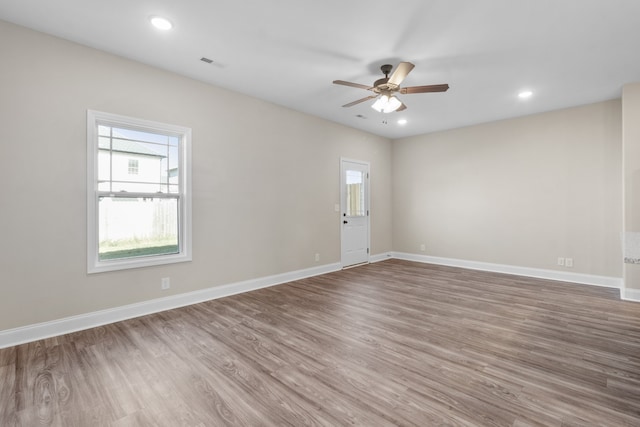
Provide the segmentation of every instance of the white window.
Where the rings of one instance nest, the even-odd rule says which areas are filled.
[[[139,163],[138,159],[129,159],[128,164],[128,173],[131,175],[138,175]]]
[[[191,129],[177,126],[89,110],[87,114],[88,166],[87,200],[88,206],[88,272],[93,273],[187,261],[191,261]]]

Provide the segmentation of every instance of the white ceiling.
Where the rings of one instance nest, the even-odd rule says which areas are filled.
[[[386,137],[396,138],[524,115],[620,97],[622,85],[640,80],[640,0],[323,0],[108,0],[0,0],[0,19],[5,20],[284,106]],[[347,109],[340,106],[371,94],[365,90],[331,84],[338,79],[369,85],[382,76],[378,68],[385,63],[395,64],[407,60],[417,65],[401,86],[448,83],[451,88],[446,93],[398,95],[408,107],[407,111],[385,114],[374,112],[369,101]],[[160,32],[148,24],[150,15],[161,15],[171,20],[175,27],[169,32]],[[527,101],[518,100],[517,93],[523,89],[531,89],[535,94]],[[201,56],[215,60],[212,65],[200,61]],[[409,120],[405,126],[396,124],[399,117]]]

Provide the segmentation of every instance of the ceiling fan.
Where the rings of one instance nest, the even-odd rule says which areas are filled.
[[[374,98],[378,98],[371,107],[380,112],[387,113],[395,111],[401,111],[407,108],[395,95],[395,93],[408,94],[435,92],[446,92],[449,88],[449,84],[444,84],[408,87],[401,88],[400,85],[415,65],[409,62],[401,62],[390,77],[388,76],[394,66],[388,64],[382,65],[381,70],[385,77],[377,80],[370,86],[339,80],[334,80],[333,83],[372,91],[376,94],[348,103],[341,107],[350,107]]]

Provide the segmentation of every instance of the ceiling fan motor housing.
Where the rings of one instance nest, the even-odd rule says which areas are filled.
[[[417,86],[399,88],[401,84],[414,67],[414,64],[407,62],[401,62],[396,68],[391,78],[389,75],[393,69],[393,65],[385,64],[380,67],[381,71],[384,73],[385,77],[377,80],[371,86],[339,80],[334,80],[333,83],[372,91],[374,94],[346,104],[342,107],[350,107],[375,98],[381,99],[384,98],[397,100],[395,93],[399,92],[403,94],[411,94],[433,92],[446,92],[449,88],[448,84]],[[400,102],[400,106],[383,112],[398,111],[406,110],[406,106]]]
[[[384,85],[388,83],[389,78],[385,77],[386,78],[382,78],[375,81],[373,85],[374,88],[378,88],[380,85]]]
[[[390,79],[389,76],[390,73],[393,68],[393,66],[389,64],[385,64],[380,67],[381,71],[385,74],[385,77],[377,80],[374,82],[372,90],[376,93],[382,93],[388,91],[396,91],[399,89],[399,85],[393,84],[388,83]]]
[[[393,66],[389,64],[384,64],[380,68],[385,77],[377,80],[373,84],[373,91],[377,93],[381,93],[381,91],[387,90],[391,89],[387,84],[389,80],[389,74],[392,70]]]

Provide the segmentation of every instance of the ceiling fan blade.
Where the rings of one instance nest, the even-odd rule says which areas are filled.
[[[333,83],[334,84],[342,85],[347,86],[364,89],[366,90],[370,90],[373,88],[372,87],[365,85],[339,80],[334,80]]]
[[[400,107],[394,111],[399,112],[407,109],[407,107],[403,102]]]
[[[370,99],[376,98],[379,95],[372,95],[367,97],[366,97],[352,102],[344,105],[341,107],[350,107],[357,104],[364,102]]]
[[[409,73],[415,66],[415,65],[409,62],[401,62],[397,67],[389,79],[388,84],[391,84],[399,86]]]
[[[399,93],[406,94],[424,93],[435,92],[446,92],[449,88],[449,84],[439,84],[437,85],[416,86],[401,88]]]

